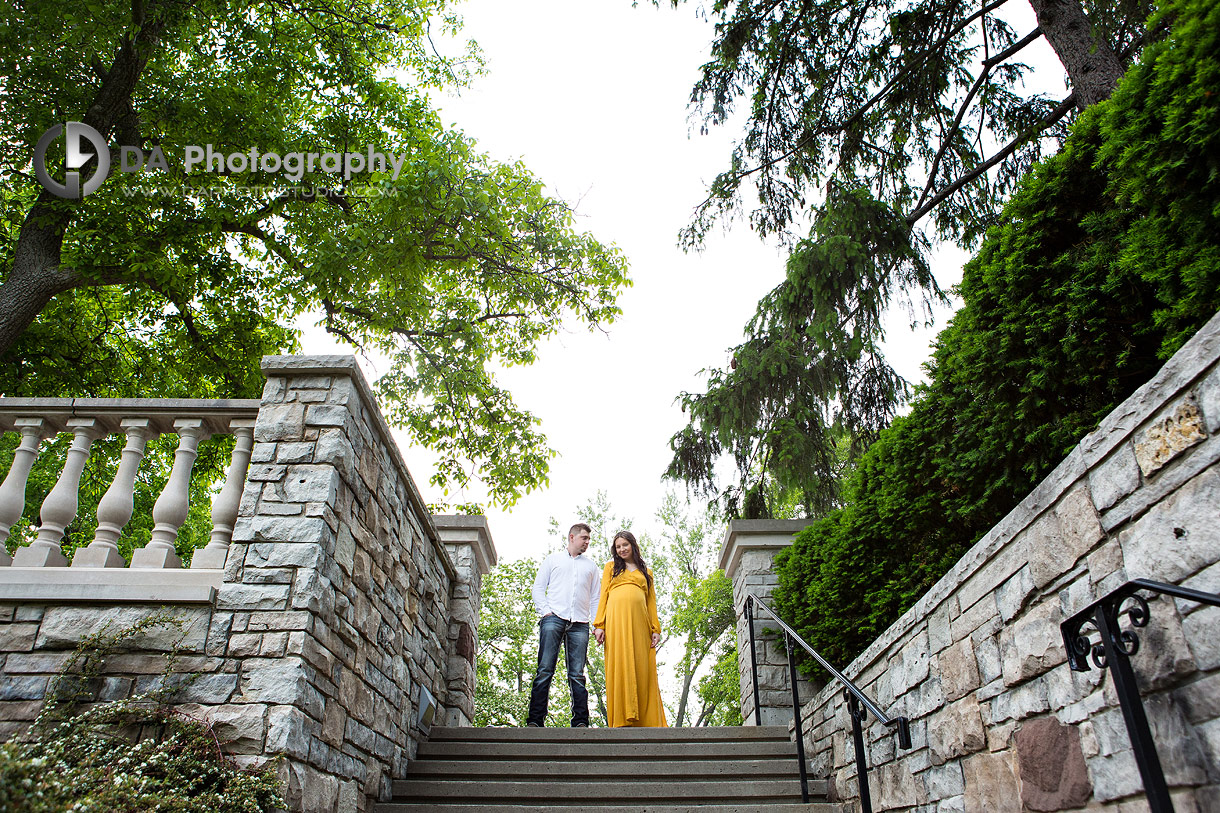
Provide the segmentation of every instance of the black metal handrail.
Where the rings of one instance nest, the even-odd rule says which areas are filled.
[[[755,724],[761,725],[760,702],[753,611],[755,605],[765,610],[784,632],[785,648],[788,656],[790,681],[793,703],[794,724],[800,767],[800,778],[803,803],[809,801],[808,783],[798,690],[795,645],[799,645],[829,673],[845,687],[845,695],[852,723],[862,813],[873,813],[867,773],[868,769],[864,745],[862,723],[869,711],[886,726],[895,728],[900,748],[911,749],[909,722],[905,716],[889,717],[850,680],[828,662],[781,619],[776,612],[752,594],[746,598],[745,609],[750,638]]]
[[[1138,593],[1142,590],[1161,595],[1167,595],[1213,606],[1220,606],[1220,595],[1143,579],[1135,579],[1124,584],[1061,623],[1061,631],[1072,671],[1091,671],[1090,661],[1100,669],[1108,668],[1112,677],[1151,813],[1173,813],[1174,809],[1130,660],[1139,651],[1139,636],[1133,631],[1120,629],[1121,616],[1127,615],[1132,626],[1140,628],[1147,626],[1151,617],[1147,600]],[[1091,623],[1100,635],[1100,642],[1091,643],[1082,628]],[[1123,610],[1123,604],[1129,600],[1133,604]]]

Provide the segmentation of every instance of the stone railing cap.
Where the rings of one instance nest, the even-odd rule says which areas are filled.
[[[73,418],[88,417],[97,418],[101,428],[108,432],[122,431],[121,421],[125,418],[149,418],[156,433],[172,433],[176,431],[173,425],[175,418],[201,417],[207,430],[210,434],[228,434],[231,420],[256,417],[260,404],[260,399],[115,398],[46,398],[0,397],[0,431],[13,431],[21,417],[36,417],[44,419],[44,434],[49,435],[63,431],[70,431],[68,421]]]
[[[438,530],[442,542],[447,544],[460,543],[472,544],[475,557],[480,573],[485,575],[498,562],[498,555],[490,531],[487,517],[483,515],[433,515],[433,521]]]
[[[261,362],[261,369],[265,374],[269,372],[288,372],[314,374],[352,374],[360,371],[355,355],[280,355],[278,356],[264,356]]]
[[[754,520],[732,520],[726,530],[719,561],[719,566],[731,580],[743,553],[746,549],[779,549],[790,545],[794,535],[812,523],[812,519],[783,520],[767,519],[756,519]]]

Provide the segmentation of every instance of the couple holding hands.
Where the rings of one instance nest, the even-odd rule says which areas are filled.
[[[532,687],[527,725],[541,728],[545,719],[551,682],[556,668],[560,643],[564,645],[568,681],[571,692],[573,727],[587,727],[589,719],[585,667],[591,625],[598,644],[605,647],[606,708],[609,727],[634,726],[663,727],[667,725],[657,677],[656,651],[661,635],[652,574],[643,561],[637,541],[629,531],[618,531],[611,546],[612,559],[601,568],[584,554],[591,540],[591,528],[582,522],[571,526],[565,549],[555,552],[542,561],[532,589],[533,602],[541,618],[538,663]]]

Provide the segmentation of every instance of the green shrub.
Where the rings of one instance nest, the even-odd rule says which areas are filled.
[[[227,759],[208,724],[177,712],[168,702],[184,681],[163,679],[161,688],[124,700],[94,703],[106,656],[120,649],[124,643],[151,626],[175,622],[163,615],[154,615],[118,633],[106,629],[83,640],[51,687],[46,702],[26,739],[0,744],[0,810],[21,813],[144,813],[159,811],[182,813],[264,813],[285,808],[275,770],[244,771]],[[164,678],[171,676],[174,653],[169,653]]]

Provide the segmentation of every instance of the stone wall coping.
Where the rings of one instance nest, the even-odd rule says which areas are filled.
[[[1178,393],[1190,387],[1206,374],[1210,366],[1220,358],[1220,313],[1217,313],[1163,365],[1156,375],[1137,390],[1102,420],[1098,428],[1081,440],[1078,448],[1082,451],[1087,466],[1091,468],[1101,461],[1121,442],[1149,419]]]
[[[791,544],[794,535],[812,523],[813,519],[782,520],[766,519],[731,520],[726,530],[718,565],[725,572],[727,577],[731,579],[739,564],[743,553],[747,550],[762,549],[772,549],[777,551]]]
[[[351,379],[364,402],[373,425],[404,480],[412,505],[450,580],[456,579],[456,573],[440,539],[437,528],[386,421],[373,392],[354,355],[290,355],[286,356],[264,356],[261,362],[261,370],[266,378],[275,375],[331,375],[344,376]]]
[[[120,431],[121,419],[131,417],[151,417],[154,431],[162,433],[174,433],[172,419],[183,417],[200,417],[205,419],[205,427],[211,434],[227,434],[230,420],[256,417],[260,404],[260,399],[112,398],[44,398],[0,397],[0,431],[13,431],[17,419],[28,416],[44,418],[47,422],[47,434],[65,430],[65,420],[75,417],[95,417],[107,431]]]
[[[0,411],[7,413],[30,412],[37,415],[45,408],[55,411],[84,412],[91,415],[107,411],[124,413],[133,411],[142,414],[163,412],[178,415],[195,411],[210,412],[231,412],[246,413],[259,410],[260,399],[204,399],[182,398],[51,398],[5,397],[0,399]]]
[[[485,576],[498,561],[498,555],[489,528],[488,518],[483,515],[434,515],[432,518],[440,534],[442,542],[447,544],[460,543],[471,544],[480,574]]]
[[[974,574],[986,566],[1019,533],[1030,525],[1075,485],[1087,479],[1089,470],[1132,434],[1168,402],[1206,376],[1220,358],[1220,316],[1219,312],[1163,365],[1160,371],[1103,419],[1098,428],[1084,438],[1051,473],[1030,492],[1026,498],[964,554],[958,562],[911,607],[842,671],[847,676],[854,679],[904,636],[922,619],[928,618]],[[827,701],[831,687],[810,701],[816,709]]]
[[[225,577],[223,569],[169,569],[54,567],[10,567],[0,568],[0,602],[67,602],[185,604],[212,603]]]

